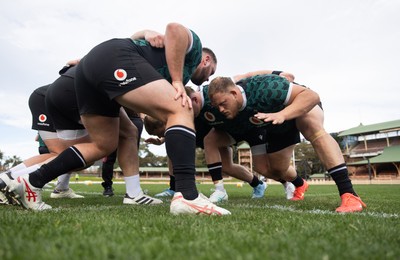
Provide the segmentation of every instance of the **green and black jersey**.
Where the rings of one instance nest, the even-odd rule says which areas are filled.
[[[137,40],[132,40],[134,44],[137,48],[138,53],[143,57],[168,81],[172,84],[172,80],[168,68],[166,60],[165,52],[165,48],[156,48],[151,46],[150,43],[143,39]],[[188,83],[192,75],[201,61],[202,57],[202,44],[197,34],[192,31],[190,31],[192,34],[192,40],[193,38],[192,46],[190,50],[185,57],[183,75],[183,81],[184,85]]]

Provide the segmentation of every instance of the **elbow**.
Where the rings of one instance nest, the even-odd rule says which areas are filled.
[[[178,23],[172,22],[173,23],[168,23],[166,29],[166,31],[171,32],[176,32],[182,29],[183,27],[182,25]]]
[[[320,97],[316,92],[315,95],[315,100],[316,104],[319,104],[321,102]]]
[[[320,104],[321,100],[320,102],[320,96],[315,92],[314,91],[313,100],[313,104],[314,104],[311,108],[311,109],[316,106]]]

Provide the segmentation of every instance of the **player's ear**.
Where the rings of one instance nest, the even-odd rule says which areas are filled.
[[[204,66],[209,66],[211,62],[211,59],[209,55],[205,55],[203,62],[204,60]]]
[[[234,90],[231,90],[228,92],[236,98],[238,94],[236,91],[237,90],[232,89]]]

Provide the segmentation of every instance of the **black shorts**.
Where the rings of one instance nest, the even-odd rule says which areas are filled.
[[[79,111],[77,103],[74,85],[74,79],[69,77],[64,76],[60,76],[49,88],[46,95],[46,107],[53,121],[56,130],[77,130],[84,129],[84,126],[81,124]],[[71,68],[70,70],[75,69]]]
[[[280,125],[268,125],[266,128],[266,147],[267,153],[273,153],[279,151],[292,145],[296,144],[300,142],[300,133],[296,127],[296,123],[294,119],[293,120],[287,121]]]
[[[245,141],[249,144],[250,148],[251,147],[263,144],[267,143],[266,142],[266,131],[265,127],[261,127],[257,128],[253,128],[250,132],[249,130],[246,134],[228,134],[236,141],[234,142],[239,143]]]
[[[213,127],[209,125],[199,118],[197,117],[194,122],[195,123],[196,137],[196,147],[204,149],[204,139],[205,137],[210,131]]]
[[[152,65],[138,53],[137,49],[130,39],[113,39],[102,43],[93,48],[80,62],[77,67],[75,78],[75,86],[80,114],[93,114],[111,117],[118,117],[120,105],[112,99],[153,81],[163,79],[162,75],[156,71]]]
[[[29,107],[31,112],[32,118],[32,129],[40,131],[56,132],[53,122],[50,115],[47,112],[45,104],[45,97],[47,89],[51,85],[47,85],[37,89],[30,95],[29,102]]]

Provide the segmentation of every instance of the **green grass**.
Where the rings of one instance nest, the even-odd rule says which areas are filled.
[[[217,217],[195,216],[174,216],[169,213],[169,201],[160,206],[134,206],[122,205],[122,199],[125,189],[125,185],[115,185],[116,196],[107,199],[101,196],[102,189],[100,184],[86,185],[73,183],[72,188],[85,196],[85,199],[49,199],[50,190],[43,192],[44,201],[53,206],[54,210],[42,212],[31,212],[15,206],[0,206],[0,259],[247,259],[399,259],[400,251],[400,185],[356,185],[355,188],[368,207],[364,212],[352,214],[337,214],[333,212],[340,202],[336,187],[332,185],[311,185],[304,201],[294,202],[285,200],[282,185],[269,185],[265,199],[251,200],[251,189],[248,185],[238,189],[235,185],[226,185],[230,200],[221,205],[232,212],[231,216]],[[142,184],[143,188],[154,194],[166,188],[166,184],[148,185]],[[210,196],[212,185],[201,184],[197,186],[205,195]]]

